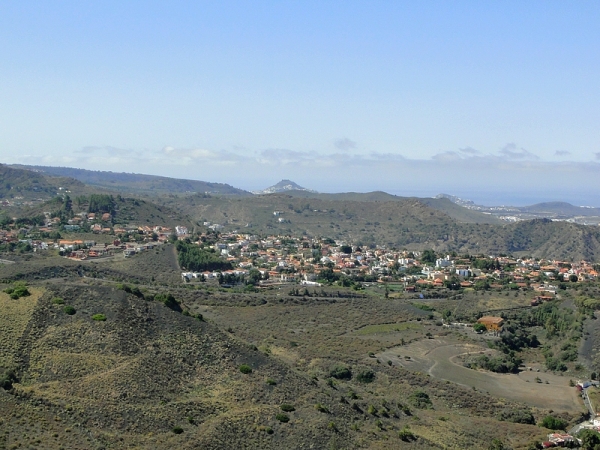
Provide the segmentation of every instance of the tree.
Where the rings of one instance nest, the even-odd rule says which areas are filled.
[[[580,432],[579,437],[582,442],[582,450],[595,450],[600,448],[600,433],[593,430],[588,429],[584,429],[584,430]]]
[[[482,333],[486,331],[487,331],[487,327],[483,324],[481,323],[478,323],[474,324],[473,328],[476,333]]]
[[[421,262],[425,264],[434,264],[436,261],[436,256],[435,252],[431,249],[428,249],[424,250],[421,256]]]
[[[551,430],[565,430],[567,425],[567,423],[565,420],[551,416],[546,416],[542,421],[541,425],[546,428],[547,428]]]

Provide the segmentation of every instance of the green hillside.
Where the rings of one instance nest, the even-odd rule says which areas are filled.
[[[63,191],[68,190],[77,192],[85,190],[85,184],[72,178],[64,177],[47,177],[38,172],[27,170],[14,168],[6,165],[0,164],[0,199],[21,199],[25,200],[40,199],[45,199],[57,195],[60,187]]]
[[[194,195],[183,202],[174,199],[171,207],[184,209],[192,219],[202,222],[207,221],[224,225],[226,230],[235,230],[257,233],[290,234],[306,234],[312,236],[325,236],[365,245],[384,244],[398,248],[417,249],[432,248],[438,251],[448,251],[495,254],[504,253],[526,254],[538,257],[553,257],[563,259],[582,259],[595,260],[600,258],[600,230],[596,227],[590,227],[564,222],[554,222],[547,219],[539,219],[508,224],[464,223],[453,218],[449,214],[428,206],[420,199],[398,199],[386,202],[376,201],[328,200],[320,198],[283,194],[273,194],[246,198],[203,198]],[[443,200],[439,202],[445,207],[451,202]]]
[[[88,185],[107,189],[114,192],[155,195],[166,194],[207,193],[213,195],[237,195],[246,196],[251,195],[249,192],[235,188],[227,184],[173,178],[141,174],[112,172],[106,171],[95,171],[64,167],[36,166],[18,166],[24,168],[33,169],[47,175],[69,177],[76,179]]]
[[[285,193],[294,197],[305,198],[312,198],[330,201],[380,202],[403,201],[409,200],[418,201],[448,215],[459,222],[470,223],[493,223],[498,224],[502,222],[494,216],[467,209],[444,198],[430,198],[402,197],[389,194],[385,192],[379,191],[364,193],[358,193],[352,192],[331,194],[313,193],[305,191],[290,191]]]

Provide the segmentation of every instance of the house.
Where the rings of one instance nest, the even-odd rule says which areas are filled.
[[[488,331],[492,330],[493,331],[499,331],[503,325],[504,319],[500,317],[490,316],[484,316],[479,319],[478,319],[477,323],[481,323],[481,324],[485,325]]]

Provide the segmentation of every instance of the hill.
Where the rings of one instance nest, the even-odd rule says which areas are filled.
[[[44,281],[28,287],[31,295],[15,300],[0,292],[0,337],[3,347],[0,365],[4,388],[0,388],[0,444],[8,449],[30,446],[48,449],[71,448],[143,448],[147,449],[300,448],[484,448],[490,438],[509,439],[517,449],[542,434],[537,426],[497,421],[498,410],[527,411],[526,407],[436,379],[352,353],[382,346],[379,342],[341,336],[340,329],[321,324],[323,339],[294,330],[297,313],[311,330],[317,311],[320,322],[345,312],[354,327],[361,323],[359,316],[379,310],[372,307],[372,299],[332,302],[317,299],[301,306],[278,295],[230,295],[219,302],[238,317],[226,333],[211,320],[202,320],[180,311],[189,309],[193,312],[215,302],[209,290],[169,289],[179,303],[169,308],[159,300],[167,295],[162,285],[137,285],[138,291],[94,278]],[[384,310],[368,320],[382,320],[384,316],[425,317],[424,312],[398,301],[385,301]],[[273,344],[258,347],[244,338],[255,333]],[[315,343],[326,349],[328,342],[336,344],[325,353],[310,351]],[[277,326],[284,326],[281,343],[273,333]],[[295,348],[308,359],[294,363]],[[354,350],[344,355],[344,341],[351,342]],[[264,322],[272,324],[271,334],[263,334]],[[473,427],[486,433],[467,433]],[[301,342],[291,346],[289,337]]]
[[[523,212],[528,213],[542,214],[551,217],[563,217],[586,216],[600,216],[600,208],[575,206],[566,202],[546,202],[518,208]]]
[[[6,199],[10,200],[17,199],[21,200],[46,199],[66,191],[73,191],[77,192],[85,190],[85,185],[81,182],[67,176],[53,177],[47,177],[39,173],[34,171],[16,168],[6,165],[0,163],[0,199]]]
[[[494,254],[509,253],[574,260],[580,259],[597,260],[600,256],[600,230],[596,227],[539,219],[508,224],[478,223],[466,223],[458,221],[447,213],[433,208],[420,199],[398,199],[391,201],[324,200],[336,194],[300,195],[294,190],[291,194],[274,194],[242,199],[228,198],[210,199],[193,196],[186,199],[185,204],[172,202],[172,208],[184,208],[192,219],[202,222],[207,221],[224,225],[226,230],[280,234],[324,236],[364,245],[382,245],[418,250],[428,248],[443,252],[449,251]],[[451,204],[448,200],[438,199],[438,208]],[[358,197],[364,194],[340,194],[340,198],[344,196]],[[387,194],[374,193],[368,195],[384,198]]]
[[[249,192],[235,188],[227,184],[173,178],[141,174],[112,172],[106,171],[95,171],[64,167],[36,166],[16,166],[25,169],[34,170],[46,175],[70,177],[88,185],[103,188],[115,192],[135,194],[146,194],[151,195],[201,193],[213,195],[231,195],[250,196]]]
[[[253,191],[253,194],[261,195],[266,194],[278,193],[290,191],[304,191],[313,193],[317,192],[302,187],[290,180],[284,179],[274,185],[263,190],[257,191]]]
[[[290,191],[286,194],[296,197],[303,198],[313,198],[331,201],[379,202],[404,201],[416,201],[429,206],[448,215],[459,222],[470,223],[493,223],[497,224],[502,223],[499,219],[489,214],[484,214],[480,212],[471,210],[454,203],[446,198],[428,198],[406,197],[397,196],[381,191],[376,191],[365,193],[358,193],[354,192],[329,194],[325,193],[317,193],[301,191]]]

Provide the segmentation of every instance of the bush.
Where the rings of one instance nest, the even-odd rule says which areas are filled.
[[[342,365],[337,365],[332,368],[329,373],[330,377],[332,377],[338,379],[343,379],[347,380],[351,379],[352,375],[351,369],[347,367]]]
[[[14,371],[10,370],[6,370],[0,377],[0,388],[5,389],[3,390],[8,390],[12,389],[12,387],[13,383],[18,381]]]
[[[106,316],[103,314],[96,314],[92,316],[92,319],[96,321],[106,321]]]
[[[375,373],[370,369],[362,369],[356,376],[356,380],[362,383],[370,383],[374,381],[375,375]]]
[[[320,412],[327,413],[329,413],[329,411],[327,407],[319,403],[318,403],[316,404],[315,405],[315,409]]]
[[[565,430],[567,426],[567,422],[565,420],[551,416],[547,416],[542,420],[541,425],[542,426],[551,430]]]
[[[411,394],[409,398],[415,407],[421,409],[427,409],[432,407],[432,403],[428,394],[422,391],[418,390]]]
[[[76,313],[76,309],[74,307],[70,306],[65,306],[63,309],[64,312],[68,315],[73,315]]]
[[[266,380],[266,384],[271,385],[269,386],[273,386],[277,384],[278,383],[274,380],[270,378]]]
[[[399,437],[402,441],[407,442],[408,442],[412,441],[416,439],[416,436],[410,430],[408,426],[405,426],[399,433]]]
[[[182,434],[184,430],[180,427],[178,426],[174,426],[171,431],[176,434]]]
[[[282,411],[286,412],[290,412],[295,411],[295,407],[293,405],[289,404],[282,404],[280,407]]]
[[[276,415],[276,419],[281,422],[285,423],[289,422],[290,419],[288,415],[287,414],[279,413]]]
[[[5,289],[4,292],[10,295],[11,299],[16,299],[27,296],[31,295],[31,294],[28,290],[26,284],[23,282],[19,282],[15,283],[14,287]]]
[[[252,373],[252,369],[249,365],[245,364],[243,364],[239,366],[239,370],[244,374],[248,374]]]
[[[63,298],[59,297],[55,297],[52,299],[52,303],[57,305],[61,305],[65,303]]]
[[[529,410],[515,409],[505,409],[499,413],[498,419],[501,421],[505,421],[514,423],[527,424],[535,424],[535,420],[532,414]]]

